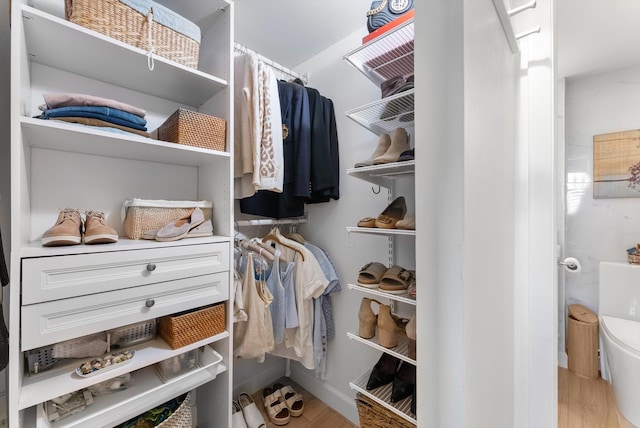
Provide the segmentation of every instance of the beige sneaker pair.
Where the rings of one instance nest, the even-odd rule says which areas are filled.
[[[43,234],[41,242],[43,246],[47,247],[52,246],[58,246],[77,245],[81,243],[84,234],[84,244],[90,244],[115,243],[118,239],[118,233],[106,223],[104,213],[97,211],[88,211],[84,212],[85,216],[83,232],[83,222],[81,214],[77,209],[70,208],[66,208],[60,211],[56,223]]]

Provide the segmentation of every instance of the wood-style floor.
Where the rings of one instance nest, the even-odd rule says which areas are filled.
[[[304,413],[299,417],[291,417],[289,423],[285,426],[289,428],[323,428],[327,427],[336,428],[354,428],[356,426],[343,416],[294,382],[288,378],[283,378],[278,381],[273,383],[280,383],[284,385],[290,385],[299,393],[303,394],[304,408]],[[263,404],[262,390],[251,395],[267,423],[267,428],[275,428],[277,426],[269,421]]]
[[[601,378],[595,379],[582,378],[563,368],[558,368],[558,428],[633,428],[617,411],[613,394],[610,384]]]

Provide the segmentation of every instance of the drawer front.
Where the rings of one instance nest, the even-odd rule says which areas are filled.
[[[229,243],[212,243],[207,244],[88,254],[22,259],[22,303],[25,305],[139,286],[220,272],[229,270]]]
[[[116,291],[24,306],[21,312],[21,347],[23,351],[98,332],[210,304],[227,300],[229,295],[229,271],[213,274]]]

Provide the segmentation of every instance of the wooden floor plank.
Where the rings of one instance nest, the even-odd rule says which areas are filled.
[[[285,425],[288,428],[321,428],[325,427],[338,428],[355,428],[356,426],[336,411],[328,406],[322,401],[288,378],[282,378],[275,383],[280,383],[284,385],[290,385],[299,393],[303,395],[304,407],[304,413],[299,417],[290,417],[289,423]],[[264,407],[262,397],[262,389],[252,394],[253,399],[263,415],[267,424],[267,428],[274,428],[278,425],[271,423]]]
[[[609,383],[600,378],[594,379],[583,378],[563,368],[559,368],[558,377],[558,428],[621,428],[618,419],[617,411]]]

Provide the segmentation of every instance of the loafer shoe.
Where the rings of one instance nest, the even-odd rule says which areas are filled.
[[[84,243],[88,245],[94,244],[115,243],[118,239],[118,235],[115,229],[109,226],[106,222],[104,213],[97,211],[87,211],[85,214],[85,224]]]
[[[82,239],[82,221],[81,216],[78,210],[70,208],[61,209],[55,224],[44,233],[41,240],[43,246],[47,247],[52,246],[64,246],[80,244]]]
[[[183,238],[206,237],[213,236],[213,228],[211,220],[204,220],[206,221],[189,231]],[[155,240],[159,229],[157,229],[142,232],[142,239],[151,240]]]

